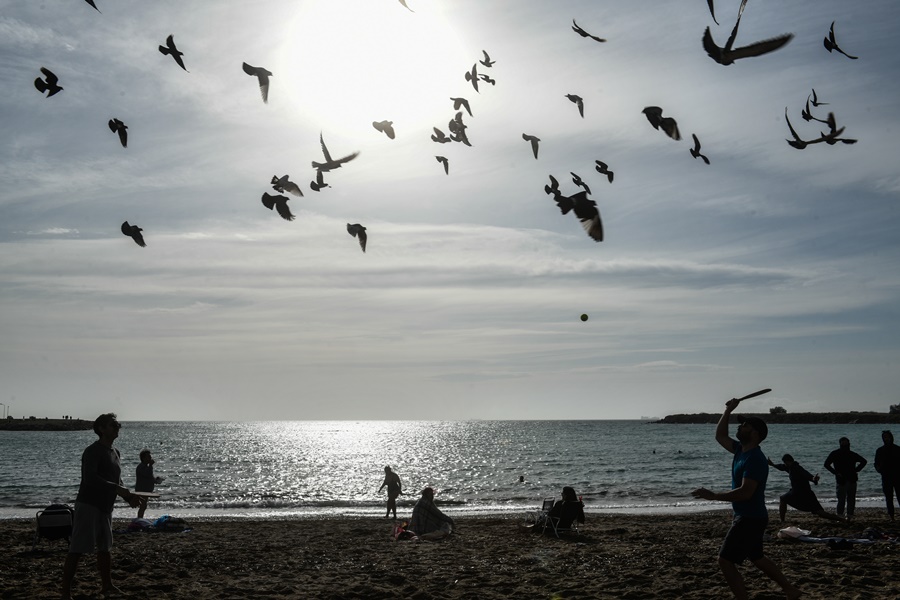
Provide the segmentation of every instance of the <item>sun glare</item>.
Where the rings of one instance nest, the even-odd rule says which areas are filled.
[[[299,119],[315,123],[322,130],[349,133],[375,121],[392,120],[395,128],[410,131],[430,128],[451,116],[449,97],[464,89],[464,75],[474,58],[465,53],[453,29],[430,2],[408,3],[416,12],[409,11],[395,0],[323,0],[302,3],[288,29],[287,40],[283,45],[279,70],[285,74],[284,85]]]

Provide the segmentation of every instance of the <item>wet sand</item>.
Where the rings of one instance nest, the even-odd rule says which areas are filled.
[[[270,598],[356,599],[398,598],[421,600],[453,598],[502,599],[598,598],[651,599],[655,598],[718,599],[730,597],[716,563],[717,550],[730,524],[730,510],[677,515],[590,515],[579,537],[562,539],[518,532],[519,519],[480,517],[458,518],[456,533],[438,542],[394,542],[390,537],[391,521],[376,518],[264,520],[191,520],[192,531],[185,533],[133,533],[116,535],[113,551],[113,579],[125,598],[171,599]],[[838,550],[825,545],[777,539],[778,517],[771,513],[766,552],[810,598],[859,599],[900,598],[900,544],[881,542]],[[0,599],[58,599],[66,543],[41,541],[32,554],[33,521],[0,520]],[[900,524],[888,522],[884,510],[864,509],[851,524],[837,523],[791,511],[786,524],[812,530],[812,535],[853,537],[869,527],[900,532]],[[73,589],[75,599],[101,598],[94,557],[85,556]],[[752,599],[784,598],[777,587],[747,563],[742,569]],[[115,519],[115,529],[124,529],[129,521]]]

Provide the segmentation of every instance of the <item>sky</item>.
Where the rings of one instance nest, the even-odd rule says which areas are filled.
[[[737,17],[739,0],[715,0],[716,25],[705,2],[562,0],[407,0],[337,0],[184,1],[96,0],[98,11],[82,0],[0,0],[0,400],[12,416],[89,418],[113,410],[123,420],[428,419],[629,419],[721,410],[726,400],[768,387],[774,391],[742,406],[747,412],[886,410],[900,401],[900,143],[900,62],[895,43],[900,7],[894,0],[868,2],[749,0],[740,24],[736,47],[792,32],[794,38],[780,50],[723,67],[707,56],[700,42],[706,27],[723,46]],[[578,192],[570,172],[587,182],[602,218],[605,239],[594,243],[571,213],[564,216],[544,189],[554,175],[564,196]],[[855,143],[791,148],[785,114],[803,139],[817,138],[828,126],[800,118],[812,88],[826,105],[811,108],[819,119],[831,112]],[[260,202],[275,174],[299,183],[305,196],[289,198],[294,221],[284,220]],[[450,97],[468,98],[473,115],[462,113],[471,145],[431,142],[432,126],[444,130],[456,112]],[[324,175],[329,188],[310,190],[321,135],[334,158],[359,151],[359,157]],[[653,129],[641,110],[656,105],[678,122],[682,141]],[[42,66],[55,72],[64,91],[45,98],[33,86]],[[495,62],[476,91],[464,77],[484,52]],[[272,71],[267,104],[242,62]],[[172,33],[188,71],[156,49]],[[826,51],[823,41],[833,20],[838,44],[858,60]],[[144,229],[145,249],[120,232],[125,220]],[[126,149],[106,125],[114,116],[129,126]],[[367,227],[366,253],[345,228],[350,222]],[[692,132],[712,164],[691,157]],[[397,136],[391,140],[371,124],[391,120]],[[574,33],[571,21],[606,41],[602,44]],[[613,182],[593,169],[598,159],[616,173]],[[541,138],[537,160],[522,133]],[[583,97],[584,117],[565,94]],[[448,157],[449,176],[435,159]]]

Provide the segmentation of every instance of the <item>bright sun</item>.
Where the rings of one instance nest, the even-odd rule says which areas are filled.
[[[406,2],[416,13],[406,10],[397,0],[316,0],[302,3],[288,29],[287,40],[283,45],[279,73],[285,73],[284,84],[299,118],[316,123],[323,130],[348,133],[377,121],[390,120],[407,130],[427,128],[446,120],[450,97],[464,89],[464,74],[474,59],[465,52],[453,29],[432,2]]]

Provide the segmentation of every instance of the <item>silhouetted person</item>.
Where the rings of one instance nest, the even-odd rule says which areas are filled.
[[[819,474],[813,476],[797,462],[793,458],[789,453],[782,456],[783,464],[776,464],[768,458],[768,464],[781,471],[788,473],[790,479],[791,487],[788,492],[780,496],[780,503],[779,507],[780,521],[784,523],[788,504],[798,510],[811,513],[832,520],[845,521],[842,517],[828,513],[824,510],[810,486],[810,481],[818,486]]]
[[[149,449],[143,449],[140,454],[140,462],[136,468],[136,475],[135,492],[153,492],[156,484],[162,483],[163,478],[154,475],[153,466],[155,462]],[[139,497],[139,509],[137,515],[138,518],[143,518],[147,506],[148,498],[144,496]]]
[[[895,444],[891,431],[885,429],[882,433],[883,446],[878,448],[875,455],[874,466],[877,472],[881,474],[883,492],[885,497],[888,515],[892,521],[895,519],[894,502],[893,503],[895,493],[900,504],[900,447]]]
[[[385,478],[379,490],[379,492],[387,485],[387,495],[388,493],[386,519],[393,511],[393,516],[396,520],[396,500],[398,496],[402,494],[402,484],[398,475],[391,470],[390,466],[384,466]]]
[[[858,476],[858,472],[862,470],[867,463],[865,458],[850,450],[850,440],[846,437],[840,437],[839,442],[840,447],[829,454],[824,464],[825,468],[835,475],[836,484],[837,506],[836,511],[838,515],[844,515],[845,505],[847,518],[851,519],[854,515]]]

